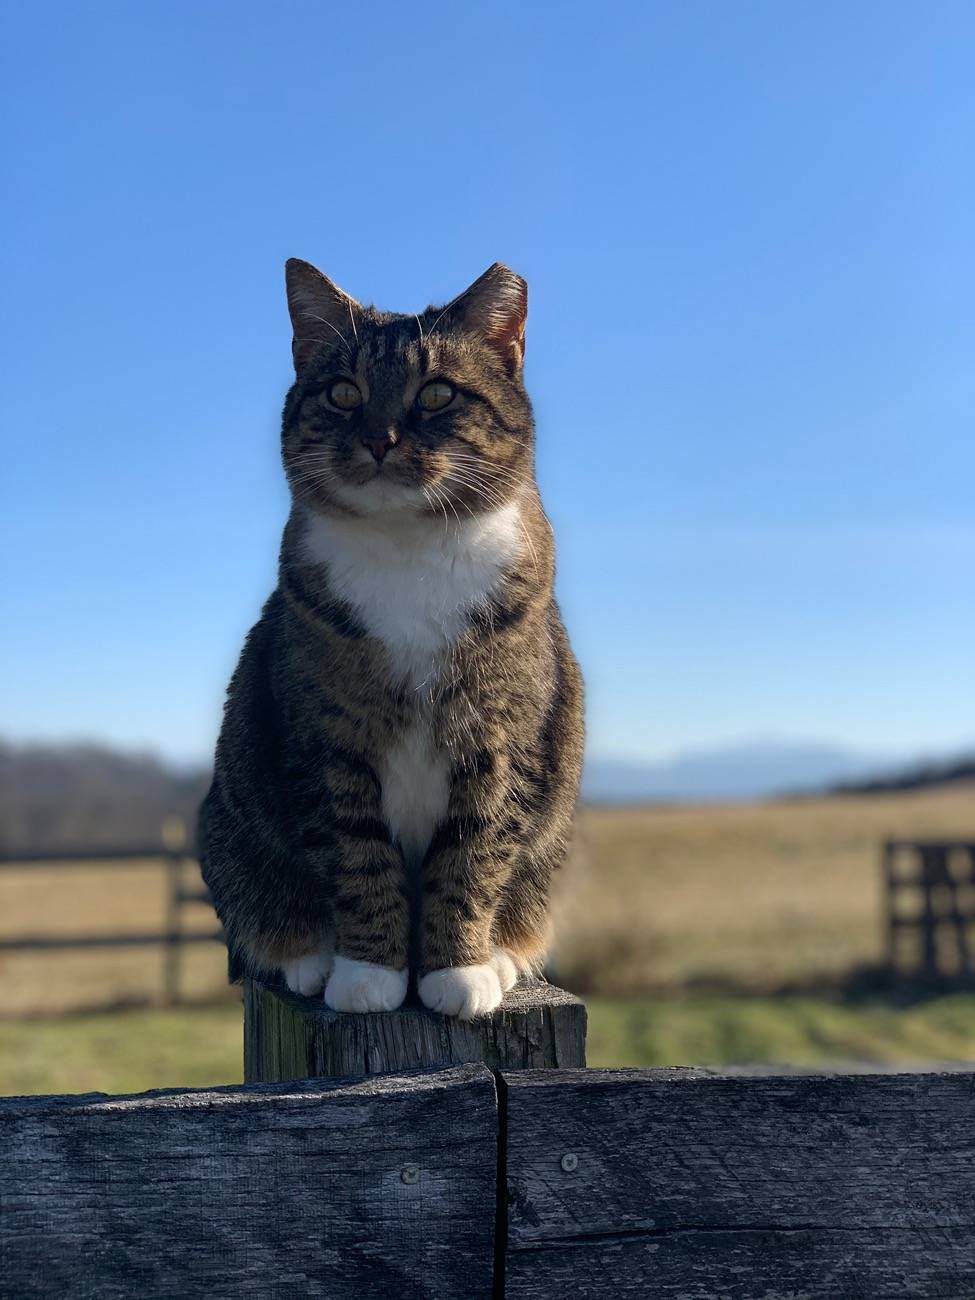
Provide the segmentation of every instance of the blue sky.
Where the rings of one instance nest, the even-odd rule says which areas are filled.
[[[95,736],[188,759],[207,756],[240,641],[271,585],[287,501],[277,455],[278,414],[291,369],[281,264],[291,254],[313,260],[358,298],[403,311],[450,298],[497,258],[530,280],[527,376],[537,406],[540,484],[560,541],[560,598],[588,680],[591,751],[645,758],[763,735],[832,741],[887,754],[954,750],[975,739],[975,430],[975,167],[975,9],[967,3],[791,3],[445,4],[167,3],[6,5],[0,34],[7,200],[1,217],[4,337],[2,733],[19,737]]]

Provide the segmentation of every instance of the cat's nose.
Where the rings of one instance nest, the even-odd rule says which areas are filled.
[[[394,430],[388,430],[381,435],[375,436],[371,435],[362,437],[361,442],[370,452],[377,462],[381,462],[391,447],[399,440]]]

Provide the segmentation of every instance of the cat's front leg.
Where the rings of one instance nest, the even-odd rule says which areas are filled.
[[[394,1011],[405,999],[408,982],[409,907],[405,891],[405,869],[400,851],[390,842],[388,831],[376,809],[376,814],[338,819],[330,828],[328,852],[332,879],[335,926],[335,957],[324,990],[324,1001],[332,1010],[350,1012]]]
[[[515,984],[518,970],[508,954],[491,946],[492,927],[504,884],[510,873],[510,851],[501,824],[471,816],[450,816],[438,829],[423,868],[423,909],[420,940],[421,968],[418,990],[421,1001],[430,1009],[466,1020],[489,1013],[499,1007],[504,993]]]

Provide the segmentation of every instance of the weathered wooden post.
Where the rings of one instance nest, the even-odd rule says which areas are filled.
[[[352,1014],[329,1011],[319,998],[303,998],[283,988],[244,980],[244,1077],[246,1083],[272,1083],[304,1078],[324,1078],[387,1073],[480,1062],[495,1070],[577,1068],[585,1066],[586,1010],[581,1000],[545,982],[522,985],[508,993],[497,1013],[466,1023],[410,1005],[389,1013]]]

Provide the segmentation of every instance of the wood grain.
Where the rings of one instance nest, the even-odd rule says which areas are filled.
[[[273,988],[247,980],[244,989],[244,1075],[246,1082],[276,1082],[294,1078],[364,1075],[481,1061],[493,1069],[579,1068],[585,1065],[586,1010],[577,998],[549,984],[535,984],[517,988],[506,995],[501,1008],[491,1016],[466,1023],[412,1006],[389,1013],[354,1014],[329,1011],[319,999],[302,998],[280,987]]]
[[[975,1074],[958,1072],[896,1075],[722,1075],[706,1070],[504,1070],[496,1078],[481,1064],[467,1064],[436,1072],[137,1096],[12,1099],[0,1103],[0,1296],[121,1300],[125,1297],[397,1297],[452,1300],[653,1297],[657,1300],[971,1300],[975,1293]]]
[[[517,1252],[509,1266],[504,1295],[511,1300],[566,1300],[607,1300],[618,1297],[638,1297],[642,1300],[904,1300],[971,1300],[975,1293],[970,1265],[971,1237],[965,1228],[940,1229],[934,1238],[929,1230],[858,1230],[826,1232],[818,1229],[693,1231],[652,1236],[605,1238],[597,1250],[590,1241],[562,1243],[556,1248]]]
[[[326,1297],[355,1300],[372,1294],[432,1300],[491,1296],[497,1149],[496,1091],[490,1071],[470,1064],[436,1073],[359,1081],[151,1093],[133,1097],[88,1096],[7,1100],[0,1105],[0,1290],[5,1300],[42,1296],[70,1300],[208,1296],[208,1300]]]
[[[564,1289],[585,1297],[646,1296],[691,1298],[910,1297],[938,1296],[969,1300],[975,1295],[975,1077],[969,1074],[724,1077],[703,1070],[513,1073],[504,1075],[508,1215],[505,1294],[513,1300],[556,1296]]]

